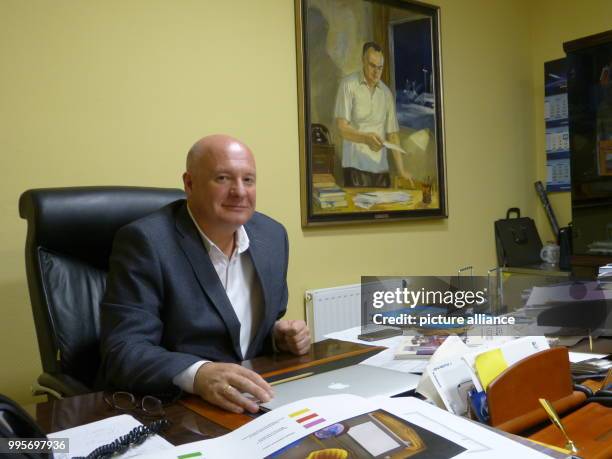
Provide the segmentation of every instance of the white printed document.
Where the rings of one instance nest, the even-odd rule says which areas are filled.
[[[468,420],[461,418],[415,398],[381,398],[374,401],[347,394],[310,398],[291,403],[276,409],[221,437],[187,444],[142,457],[175,459],[258,458],[288,459],[312,457],[337,457],[360,458],[389,457],[414,457],[446,459],[456,458],[471,459],[544,459],[548,456]]]
[[[407,154],[407,152],[400,146],[396,144],[386,141],[382,144],[387,148],[393,150],[398,151],[402,153]]]
[[[412,196],[410,193],[403,191],[380,191],[378,192],[362,192],[353,197],[353,201],[355,205],[361,208],[368,208],[378,204],[387,204],[394,203],[407,204],[412,201]]]
[[[517,339],[508,341],[498,346],[494,345],[486,346],[474,352],[467,354],[462,357],[473,374],[474,385],[478,391],[482,391],[486,389],[487,383],[508,367],[533,354],[550,348],[546,337],[542,336],[526,336]],[[485,354],[491,354],[487,360],[478,359]]]
[[[458,415],[466,415],[468,410],[468,391],[475,387],[472,376],[472,373],[463,359],[455,359],[439,363],[435,363],[427,367],[428,375],[441,398],[446,408],[451,412]]]
[[[60,431],[49,434],[48,438],[69,438],[69,449],[68,453],[54,453],[54,459],[66,459],[78,456],[86,456],[99,447],[111,443],[120,437],[125,435],[135,428],[143,425],[133,417],[129,415],[125,414],[104,419],[99,421]],[[155,452],[174,447],[173,445],[158,435],[152,435],[139,445],[132,446],[122,454],[113,457],[124,459],[138,455]]]

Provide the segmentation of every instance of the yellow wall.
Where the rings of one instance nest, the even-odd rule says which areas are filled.
[[[230,133],[246,141],[258,155],[258,208],[286,224],[291,244],[289,317],[303,317],[302,295],[305,289],[359,282],[360,275],[445,274],[471,263],[480,275],[495,263],[492,223],[514,205],[533,215],[537,206],[531,185],[542,168],[541,144],[541,61],[561,56],[560,41],[608,28],[596,8],[567,2],[563,17],[549,18],[548,8],[525,1],[440,0],[448,181],[449,219],[302,230],[300,225],[298,145],[293,2],[289,0],[176,0],[88,1],[6,0],[0,1],[0,167],[1,253],[0,284],[0,391],[20,401],[30,401],[29,385],[41,370],[27,291],[23,255],[26,226],[16,213],[19,193],[33,187],[113,184],[179,187],[185,152],[196,138],[214,132]],[[553,28],[560,24],[572,32],[562,35]],[[561,9],[556,1],[541,4]]]
[[[565,57],[562,43],[604,31],[612,28],[612,3],[608,0],[591,0],[580,2],[569,0],[540,0],[532,4],[532,60],[535,125],[535,138],[534,151],[537,169],[537,180],[546,181],[546,170],[544,110],[544,62]],[[550,193],[549,200],[561,226],[566,226],[571,219],[571,197],[569,192]],[[553,236],[546,216],[538,201],[535,220],[543,241],[552,240]]]

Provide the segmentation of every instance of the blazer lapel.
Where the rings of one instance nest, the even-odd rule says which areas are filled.
[[[177,212],[176,223],[177,230],[180,234],[179,242],[194,271],[200,286],[222,318],[230,335],[235,353],[242,361],[243,357],[240,346],[240,323],[237,317],[215,269],[206,251],[199,233],[189,214],[185,203]]]
[[[276,318],[271,316],[272,308],[270,302],[270,264],[269,259],[271,252],[265,241],[258,237],[248,223],[245,228],[249,237],[249,251],[256,272],[260,282],[264,302],[262,310],[261,323],[250,345],[247,358],[252,358],[252,352],[258,349],[260,343],[265,337],[269,328],[267,322]]]

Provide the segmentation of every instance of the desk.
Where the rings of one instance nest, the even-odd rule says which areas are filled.
[[[352,364],[370,357],[382,348],[334,340],[326,340],[314,344],[309,353],[303,356],[295,356],[288,354],[281,354],[260,357],[243,362],[243,366],[252,369],[270,380],[278,379],[306,367],[331,365],[339,359]],[[53,432],[92,422],[123,413],[108,406],[102,392],[88,394],[26,406],[26,410],[46,432]],[[172,425],[163,432],[162,436],[175,445],[216,437],[226,433],[230,430],[196,413],[178,403],[165,407],[166,415]],[[147,422],[147,420],[134,416],[142,422]]]
[[[314,344],[306,356],[295,356],[287,354],[260,357],[243,362],[243,366],[254,370],[270,379],[278,378],[312,365],[326,366],[341,358],[346,362],[356,363],[378,352],[379,347],[328,339]],[[122,413],[109,407],[104,400],[102,391],[89,394],[27,406],[26,409],[46,432],[53,432],[92,422]],[[199,415],[177,402],[165,408],[166,416],[171,422],[171,426],[163,432],[162,436],[175,445],[198,441],[223,435],[230,430],[207,418]],[[529,442],[525,439],[488,427],[492,430],[554,457],[561,458],[566,456]],[[595,341],[595,351],[606,352],[612,344],[612,340],[601,339]],[[583,340],[577,347],[582,348],[588,345],[588,340]],[[147,420],[134,416],[142,422]]]
[[[593,340],[593,347],[591,351],[588,337],[585,337],[573,346],[568,349],[572,352],[581,352],[603,354],[612,354],[612,338],[606,337],[601,337]]]

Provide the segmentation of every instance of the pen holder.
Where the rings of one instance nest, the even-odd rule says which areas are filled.
[[[422,202],[425,204],[430,204],[432,200],[432,194],[431,196],[432,189],[432,185],[430,184],[423,184],[422,187]]]

